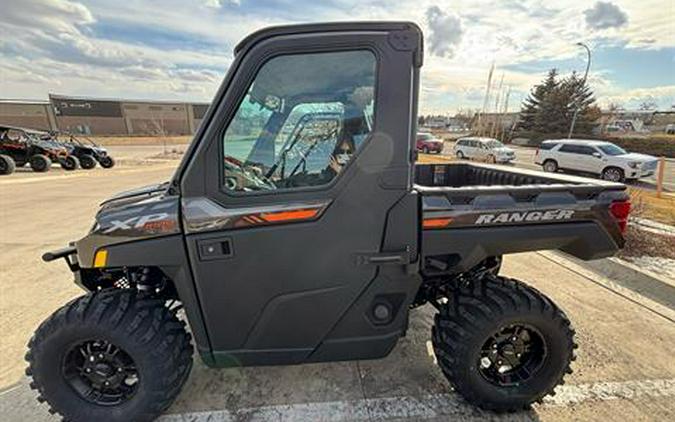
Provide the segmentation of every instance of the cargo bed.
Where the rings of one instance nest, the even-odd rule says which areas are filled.
[[[417,165],[415,169],[415,190],[421,195],[423,218],[422,251],[425,274],[464,272],[489,256],[500,256],[505,254],[538,250],[557,249],[583,259],[595,259],[612,255],[624,242],[619,225],[610,208],[613,203],[627,201],[626,185],[560,174],[552,174],[503,166],[467,163]]]

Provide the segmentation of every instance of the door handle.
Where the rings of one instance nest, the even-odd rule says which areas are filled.
[[[406,265],[411,262],[410,255],[410,250],[407,246],[406,249],[402,251],[379,252],[371,253],[361,253],[356,255],[357,265]]]
[[[203,261],[214,260],[232,257],[233,253],[231,239],[227,238],[223,239],[209,239],[197,241],[197,246],[199,259]]]

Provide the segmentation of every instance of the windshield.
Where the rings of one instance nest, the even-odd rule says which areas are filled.
[[[432,140],[434,139],[434,136],[432,134],[426,133],[421,133],[423,134],[418,134],[418,139],[423,141]]]
[[[598,148],[604,153],[611,156],[615,156],[627,154],[627,151],[613,144],[601,144],[603,145],[598,145]]]
[[[487,141],[486,144],[489,148],[500,148],[504,146],[500,141],[494,140],[489,140],[491,141]]]

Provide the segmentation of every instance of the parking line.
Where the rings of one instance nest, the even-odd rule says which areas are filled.
[[[376,420],[398,418],[420,419],[439,417],[459,417],[495,419],[496,415],[476,408],[466,403],[455,393],[422,396],[418,398],[409,396],[399,397],[373,398],[356,400],[264,406],[231,410],[218,410],[165,415],[158,420],[161,422],[253,421],[343,421]],[[675,379],[660,379],[619,382],[605,382],[557,387],[555,396],[545,398],[543,406],[557,407],[574,405],[582,403],[646,397],[651,398],[675,396]],[[506,415],[508,420],[533,420],[532,414],[528,413]]]

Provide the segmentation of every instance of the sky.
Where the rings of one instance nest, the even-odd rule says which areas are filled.
[[[593,50],[589,81],[601,108],[612,104],[635,110],[643,103],[652,103],[662,110],[672,110],[675,103],[675,1],[511,0],[492,1],[386,0],[138,0],[4,0],[0,17],[0,98],[46,100],[48,93],[82,96],[210,102],[232,60],[233,46],[250,32],[271,25],[308,22],[358,20],[410,20],[417,23],[425,33],[425,61],[421,78],[420,113],[450,114],[482,108],[488,73],[494,62],[494,91],[503,77],[502,92],[510,90],[508,110],[515,111],[532,87],[554,66],[564,75],[575,70],[584,73],[587,52],[575,43],[584,42]]]

